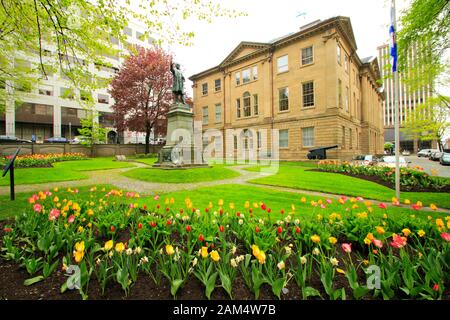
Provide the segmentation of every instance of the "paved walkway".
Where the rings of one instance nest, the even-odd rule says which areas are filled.
[[[234,184],[252,186],[256,186],[278,191],[290,192],[305,195],[309,195],[337,199],[342,195],[307,190],[276,186],[256,184],[249,181],[251,180],[272,174],[273,173],[255,172],[243,170],[250,165],[230,166],[226,168],[238,172],[240,176],[232,178],[220,180],[191,183],[154,183],[127,178],[120,173],[137,168],[145,168],[150,166],[145,164],[133,161],[134,167],[94,171],[85,171],[89,178],[82,180],[75,180],[69,181],[53,182],[42,184],[16,185],[16,193],[27,192],[34,192],[45,189],[50,190],[56,187],[63,188],[107,184],[114,185],[119,189],[136,191],[143,195],[151,195],[160,194],[184,190],[190,190],[203,187],[207,187],[228,184]],[[0,186],[0,195],[4,195],[9,194],[9,186]],[[444,212],[450,215],[450,210],[439,208],[439,212]],[[369,200],[376,205],[383,201]],[[423,207],[421,211],[432,211],[427,207]],[[410,208],[410,206],[401,204],[400,207]]]

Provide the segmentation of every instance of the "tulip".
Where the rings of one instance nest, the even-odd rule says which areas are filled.
[[[382,209],[387,209],[387,205],[384,203],[382,202],[378,204],[378,207]]]
[[[255,228],[255,232],[258,233],[260,232],[260,229],[257,225]]]
[[[166,226],[167,224],[169,226],[171,223],[170,219],[169,221],[168,219],[166,222]]]
[[[70,215],[68,219],[68,222],[69,224],[74,222],[75,218],[75,216],[74,215]]]
[[[151,223],[150,221],[150,226],[152,227],[156,227],[157,223],[156,225],[156,222],[152,221]]]
[[[186,227],[186,232],[190,233],[189,232],[191,231],[191,227],[192,226],[188,225]]]
[[[4,229],[5,233],[8,233],[12,231],[12,229],[8,227],[5,227]]]
[[[285,269],[285,265],[284,261],[282,261],[278,263],[277,266],[279,270],[281,270]]]
[[[204,246],[203,246],[200,251],[200,253],[203,258],[207,258],[208,256],[208,247]]]
[[[113,247],[113,240],[111,240],[107,241],[104,245],[104,250],[108,251],[112,249]]]
[[[210,254],[211,258],[214,262],[218,262],[220,260],[220,256],[218,252],[216,250],[212,250]]]
[[[139,222],[138,227],[139,230],[142,229],[143,226],[141,222],[140,224]]]
[[[82,262],[80,261],[83,259],[84,255],[84,251],[74,251],[73,255],[76,263]]]
[[[277,233],[279,234],[283,233],[281,232],[283,231],[281,226],[280,225],[277,229]]]
[[[329,239],[328,239],[331,245],[332,244],[333,245],[337,243],[337,239],[334,237],[329,237]]]
[[[225,231],[224,226],[221,225],[219,228],[220,233],[221,232],[224,232]]]
[[[33,210],[36,212],[41,212],[42,208],[43,207],[39,204],[35,204],[33,207]]]
[[[424,230],[420,230],[416,233],[418,233],[419,237],[424,237],[425,235],[425,234]]]
[[[402,231],[402,232],[405,236],[409,236],[411,233],[411,232],[408,228],[404,228]]]
[[[283,215],[285,212],[282,208],[280,211],[280,215],[281,213]]]
[[[202,242],[204,241],[204,237],[203,234],[200,234],[198,238],[199,241]]]
[[[167,254],[170,255],[174,254],[175,252],[174,248],[172,247],[174,246],[167,244],[169,245],[166,245],[165,249]]]
[[[443,232],[442,234],[441,232],[441,236],[445,241],[450,242],[450,234],[448,233]]]
[[[320,243],[320,236],[319,236],[315,234],[316,235],[311,236],[311,240],[315,243]]]
[[[116,244],[115,247],[115,251],[119,253],[120,253],[125,250],[125,245],[121,242],[120,242]]]
[[[116,228],[115,230],[115,226],[111,226],[110,228],[111,232],[115,232]]]
[[[372,242],[376,247],[381,248],[382,248],[382,242],[381,240],[373,239]]]
[[[406,238],[404,238],[396,234],[393,234],[392,239],[393,237],[393,241],[390,243],[392,247],[399,249],[406,245]]]
[[[262,203],[261,208],[264,212],[265,211],[267,207],[265,206],[267,205],[263,204]]]
[[[341,247],[342,247],[343,251],[347,253],[351,253],[352,249],[351,248],[351,243],[343,243]]]
[[[436,211],[438,209],[436,205],[434,204],[430,204],[430,208],[434,211]]]
[[[295,229],[295,231],[298,235],[299,234],[301,230],[300,227],[297,226]]]
[[[439,290],[439,285],[438,284],[434,284],[433,288],[432,289],[433,291],[438,292]]]

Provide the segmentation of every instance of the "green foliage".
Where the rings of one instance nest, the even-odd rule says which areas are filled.
[[[107,129],[98,123],[95,119],[97,112],[94,110],[86,110],[86,117],[80,120],[82,128],[77,130],[85,139],[80,140],[80,144],[90,147],[97,143],[105,143],[106,141]]]

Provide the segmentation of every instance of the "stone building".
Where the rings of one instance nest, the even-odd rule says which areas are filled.
[[[328,158],[348,159],[357,154],[374,154],[383,152],[383,125],[382,104],[384,97],[379,88],[380,71],[376,57],[360,59],[356,53],[357,47],[349,17],[338,17],[316,21],[302,27],[298,31],[266,43],[242,42],[218,65],[190,77],[193,82],[194,112],[196,121],[202,121],[202,132],[212,129],[222,133],[222,138],[217,137],[208,141],[224,154],[237,153],[238,146],[261,148],[266,137],[260,129],[267,129],[267,143],[272,144],[272,129],[278,129],[279,159],[284,160],[305,159],[309,149],[337,144],[339,148],[328,151]]]

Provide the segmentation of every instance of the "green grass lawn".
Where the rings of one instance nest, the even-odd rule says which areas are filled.
[[[53,164],[53,168],[29,168],[17,169],[14,171],[15,175],[15,184],[19,185],[24,184],[38,184],[50,182],[65,181],[85,179],[89,177],[81,171],[87,171],[113,169],[131,167],[135,166],[131,163],[125,162],[118,162],[111,158],[94,158],[92,159],[71,161],[59,162]],[[6,176],[0,179],[0,186],[9,185],[9,175]]]
[[[216,165],[209,168],[180,169],[166,170],[150,168],[139,168],[124,172],[122,175],[133,179],[151,182],[166,183],[187,183],[218,180],[233,178],[239,176],[237,172],[227,169],[222,165]]]
[[[311,199],[316,201],[323,198],[315,196],[311,196],[290,192],[272,190],[264,187],[260,187],[228,184],[211,187],[205,187],[192,190],[184,190],[160,195],[159,203],[164,205],[164,199],[173,197],[176,203],[171,207],[180,208],[185,208],[185,199],[188,198],[192,201],[194,207],[202,210],[208,206],[209,202],[212,202],[215,209],[218,209],[218,202],[221,198],[224,202],[224,208],[228,209],[230,203],[234,203],[237,211],[245,212],[244,205],[247,200],[252,206],[254,202],[258,203],[263,202],[272,209],[271,215],[281,218],[280,210],[284,209],[286,213],[292,212],[291,205],[294,204],[295,210],[292,217],[301,219],[311,217],[323,212],[319,207],[313,208],[310,204]],[[9,200],[9,196],[0,196],[0,220],[6,219],[32,207],[27,201],[32,193],[20,193],[16,195],[16,201],[13,202]],[[418,218],[426,219],[427,216],[438,217],[445,218],[445,213],[435,212],[427,212],[415,211],[410,209],[395,207],[390,207],[386,210],[389,215],[397,215],[401,218],[408,218],[413,214]],[[134,198],[128,201],[153,208],[157,201],[154,200],[153,196],[148,197]],[[77,197],[79,202],[90,200],[88,191],[90,186],[78,187],[79,191]],[[344,208],[333,199],[332,204],[326,204],[327,208],[324,212],[343,212]],[[97,188],[101,195],[116,187],[109,185],[99,185]],[[65,190],[60,189],[56,194],[60,199],[67,198],[74,198]],[[373,205],[373,214],[377,215],[385,213],[384,211]],[[365,210],[365,205],[359,204],[361,208],[355,209],[358,212]],[[303,203],[300,200],[302,196],[306,197],[307,201]],[[262,213],[260,209],[255,209],[254,214]],[[105,192],[100,192],[101,188],[105,188]],[[351,205],[347,202],[346,206]]]
[[[133,161],[149,165],[150,166],[154,164],[155,162],[156,164],[157,158],[153,157],[151,158],[140,158],[132,159]]]
[[[365,198],[384,201],[390,201],[395,195],[395,191],[379,184],[365,180],[334,173],[309,171],[310,168],[281,164],[277,174],[252,180],[251,182],[264,185],[269,185],[286,187],[298,189],[318,191],[322,192],[354,196],[361,196]],[[408,199],[414,202],[418,201],[422,201],[424,205],[429,205],[432,203],[444,208],[450,208],[450,198],[448,193],[410,192],[402,192],[402,199]],[[264,167],[256,166],[245,169],[251,171],[258,171]]]

